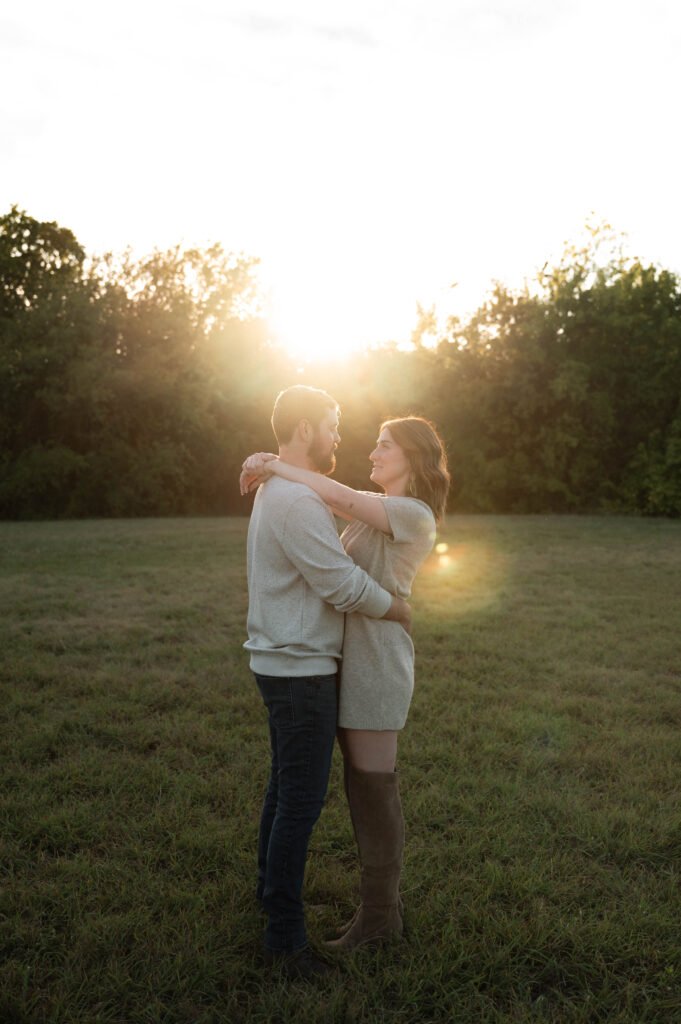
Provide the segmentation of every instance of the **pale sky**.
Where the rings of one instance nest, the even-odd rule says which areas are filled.
[[[628,234],[631,253],[681,272],[679,101],[681,94],[681,3],[676,0],[349,0],[334,4],[321,0],[117,0],[116,4],[85,0],[0,0],[0,212],[16,203],[31,215],[70,227],[89,253],[214,242],[261,258],[262,283],[271,295],[273,324],[283,342],[303,354],[408,338],[415,323],[417,302],[463,313],[477,308],[494,278],[515,287],[580,234],[589,213]]]

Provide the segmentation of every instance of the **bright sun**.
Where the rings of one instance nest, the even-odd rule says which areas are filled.
[[[269,319],[276,337],[289,354],[306,362],[346,360],[352,353],[362,349],[372,342],[371,324],[376,314],[369,303],[357,301],[361,297],[356,295],[351,303],[346,300],[341,286],[336,293],[322,280],[311,283],[308,276],[302,288],[299,281],[291,280],[272,289],[269,311]],[[376,324],[374,331],[380,330]]]
[[[276,338],[290,355],[305,362],[315,362],[344,359],[362,347],[340,318],[330,313],[326,305],[312,299],[309,295],[300,296],[290,287],[285,295],[272,299],[270,321]]]
[[[392,340],[400,344],[407,342],[415,322],[415,302],[412,297],[396,294],[389,267],[369,270],[356,258],[339,250],[334,261],[330,262],[328,252],[314,264],[305,256],[295,257],[286,265],[263,262],[263,278],[269,298],[267,314],[275,336],[289,354],[306,362],[342,360],[372,345],[380,345]]]
[[[304,362],[322,362],[346,360],[354,353],[390,342],[407,348],[417,321],[419,302],[424,308],[435,307],[440,318],[464,310],[451,303],[471,298],[458,287],[453,291],[452,286],[429,288],[427,268],[411,287],[405,288],[402,280],[403,260],[399,252],[381,262],[373,252],[353,253],[338,246],[332,254],[326,249],[316,262],[311,261],[307,250],[290,252],[289,259],[262,259],[261,278],[268,299],[266,312],[274,337],[290,355]]]

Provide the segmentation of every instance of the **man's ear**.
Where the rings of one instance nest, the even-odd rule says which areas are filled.
[[[308,419],[302,419],[298,422],[297,429],[298,433],[301,440],[302,441],[307,444],[311,441],[313,434],[312,427]]]

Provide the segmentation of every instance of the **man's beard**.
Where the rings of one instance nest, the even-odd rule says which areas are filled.
[[[334,471],[336,463],[334,448],[324,449],[316,433],[308,451],[308,456],[317,471],[327,476]]]

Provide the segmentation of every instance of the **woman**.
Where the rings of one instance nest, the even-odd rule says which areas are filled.
[[[373,619],[355,613],[346,615],[340,679],[338,739],[344,758],[344,783],[361,864],[360,907],[338,939],[327,944],[330,948],[349,949],[361,944],[390,938],[402,933],[402,906],[398,893],[404,843],[404,826],[396,765],[398,733],[406,722],[414,681],[414,650],[410,637],[399,623]],[[420,417],[411,416],[383,422],[375,449],[369,457],[373,465],[370,479],[383,489],[383,495],[354,490],[313,471],[290,466],[271,454],[260,453],[245,460],[244,471],[255,477],[255,487],[272,473],[314,489],[336,514],[351,521],[340,537],[344,548],[354,561],[389,591],[407,600],[417,571],[434,544],[436,524],[444,514],[449,481],[443,444],[432,424]]]

